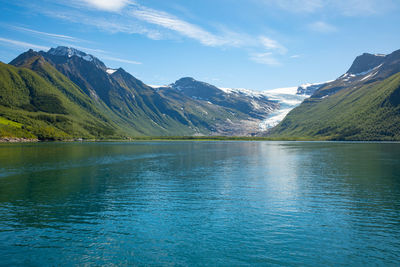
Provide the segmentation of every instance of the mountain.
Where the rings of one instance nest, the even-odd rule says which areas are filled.
[[[235,89],[219,88],[204,82],[198,81],[193,78],[186,77],[180,79],[168,86],[156,88],[158,92],[171,101],[179,101],[179,103],[186,103],[186,106],[200,105],[205,112],[202,113],[215,121],[214,134],[223,135],[253,135],[261,131],[260,124],[264,119],[268,117],[270,113],[279,108],[279,103],[274,100],[269,100],[265,95],[248,90],[242,89]]]
[[[97,138],[104,136],[122,138],[123,135],[119,128],[99,111],[94,103],[83,91],[55,69],[39,54],[31,50],[19,57],[20,67],[0,63],[0,136],[11,136],[27,138],[52,139],[91,138]]]
[[[183,94],[193,99],[207,101],[220,106],[236,110],[248,115],[253,118],[259,119],[263,119],[272,111],[278,107],[277,103],[268,99],[264,94],[257,94],[248,90],[238,89],[222,89],[204,82],[198,81],[189,77],[180,79],[169,86],[179,91]]]
[[[331,140],[400,140],[400,49],[388,55],[370,54],[364,54],[356,58],[349,70],[343,75],[334,81],[328,83],[318,89],[310,98],[305,100],[301,105],[291,111],[283,121],[271,131],[272,136],[276,136],[292,138],[298,137]]]
[[[29,93],[30,85],[24,85],[25,91],[16,93],[14,90],[17,80],[11,77],[4,77],[5,85],[0,98],[6,99],[11,95],[15,94],[30,98],[29,105],[14,105],[12,101],[8,101],[9,108],[23,112],[28,112],[30,117],[35,117],[37,112],[45,113],[45,115],[65,113],[85,128],[85,121],[80,117],[93,116],[97,118],[89,123],[102,123],[103,131],[98,130],[90,132],[78,131],[76,127],[69,129],[63,128],[57,123],[47,122],[49,126],[61,131],[66,137],[117,138],[132,136],[181,135],[249,135],[259,131],[258,123],[279,106],[278,102],[269,100],[266,96],[244,94],[238,91],[231,90],[227,92],[216,87],[190,78],[183,78],[166,87],[154,88],[145,84],[121,68],[117,69],[110,69],[99,59],[76,49],[67,47],[56,47],[46,52],[29,50],[2,67],[18,72],[28,72],[33,75],[35,79],[47,85],[39,87],[44,96],[40,98],[47,105],[59,110],[44,109],[44,104],[39,107],[38,101]],[[1,110],[0,117],[6,121],[20,123],[21,118],[12,115],[13,111],[6,112]],[[54,105],[48,104],[49,99],[53,99]],[[57,100],[53,96],[58,95]]]

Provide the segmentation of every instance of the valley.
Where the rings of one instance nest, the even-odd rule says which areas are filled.
[[[246,89],[220,88],[187,76],[165,86],[149,86],[122,69],[110,69],[100,59],[74,48],[61,46],[45,52],[30,50],[18,56],[8,64],[0,63],[0,137],[5,138],[20,138],[30,140],[116,139],[120,140],[148,136],[237,136],[270,137],[274,139],[359,140],[399,140],[399,103],[398,99],[400,63],[400,51],[387,55],[364,54],[356,58],[350,69],[336,80],[320,83],[311,83],[293,87],[259,91]]]

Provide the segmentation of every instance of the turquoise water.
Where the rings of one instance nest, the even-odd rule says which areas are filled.
[[[232,266],[245,265],[282,266],[376,266],[400,266],[400,144],[366,143],[248,142],[139,142],[135,143],[72,143],[8,144],[0,145],[0,265],[7,266],[135,265]]]

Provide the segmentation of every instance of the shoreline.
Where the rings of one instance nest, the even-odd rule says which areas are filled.
[[[10,137],[0,137],[0,144],[19,143],[53,143],[64,142],[68,143],[71,142],[76,143],[80,142],[80,143],[123,142],[129,143],[130,142],[163,141],[232,141],[264,141],[287,142],[327,142],[338,143],[342,142],[363,143],[399,143],[400,140],[339,140],[311,138],[287,138],[265,137],[246,137],[234,136],[230,137],[222,136],[214,136],[216,137],[208,136],[201,137],[197,136],[175,136],[171,137],[138,137],[127,139],[84,139],[76,138],[78,139],[55,140],[44,140],[24,138]]]
[[[31,143],[40,142],[40,140],[38,139],[20,138],[16,137],[0,137],[0,143]]]

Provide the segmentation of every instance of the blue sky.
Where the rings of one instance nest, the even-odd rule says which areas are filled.
[[[0,0],[1,7],[0,30],[0,60],[7,63],[26,49],[43,50],[60,45],[72,46],[98,57],[112,68],[122,67],[136,77],[151,85],[169,84],[182,77],[189,76],[222,87],[246,88],[256,90],[263,90],[281,87],[296,86],[303,83],[318,82],[335,79],[347,70],[356,56],[364,52],[377,53],[389,53],[400,48],[400,2],[396,0],[210,0],[57,0],[22,0],[16,1]]]

